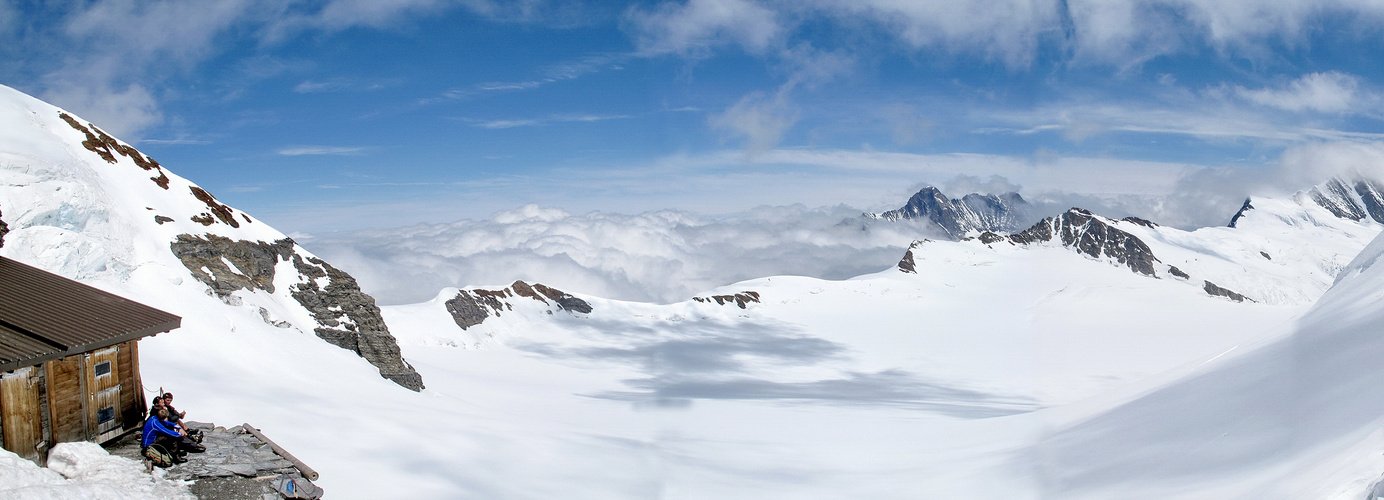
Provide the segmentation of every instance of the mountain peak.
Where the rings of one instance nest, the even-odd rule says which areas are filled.
[[[1011,232],[1021,229],[1031,220],[1033,207],[1016,192],[1005,193],[1000,195],[972,193],[957,199],[950,199],[939,189],[933,186],[926,186],[911,197],[903,207],[878,214],[866,214],[867,217],[892,221],[901,220],[929,220],[940,228],[953,239],[960,239],[974,232]]]

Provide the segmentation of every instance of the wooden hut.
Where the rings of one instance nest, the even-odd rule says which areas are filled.
[[[146,406],[139,373],[137,339],[180,327],[180,317],[0,256],[0,446],[30,460],[44,462],[48,451],[55,443],[81,440],[103,443],[142,427]]]

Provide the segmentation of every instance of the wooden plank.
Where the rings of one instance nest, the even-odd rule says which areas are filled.
[[[319,478],[319,474],[301,461],[261,433],[258,429],[245,422],[242,427],[261,441],[269,445],[274,452],[290,462],[296,467],[305,478],[314,481]]]
[[[140,415],[145,415],[145,409],[151,406],[149,402],[145,399],[144,388],[140,369],[138,343],[137,339],[130,341],[131,365],[130,369],[134,377],[134,384],[131,389],[132,393],[136,394],[136,405]]]
[[[79,394],[80,408],[78,413],[81,418],[81,440],[85,440],[94,437],[94,418],[89,414],[91,413],[89,401],[90,389],[92,382],[90,379],[90,372],[87,361],[89,355],[87,354],[73,356],[78,358],[77,367],[78,365],[78,379],[80,383],[80,390]]]
[[[138,383],[136,341],[129,341],[121,345],[118,360],[120,367],[120,384],[122,388],[119,408],[122,418],[123,428],[128,430],[141,426],[143,419],[141,398],[142,394],[142,388]]]
[[[119,353],[119,345],[91,352],[86,358],[91,384],[87,387],[90,395],[88,413],[90,420],[91,434],[99,444],[114,430],[120,430],[122,416],[118,411],[120,394],[118,357]]]
[[[119,383],[123,387],[120,399],[119,412],[125,413],[130,409],[136,407],[136,395],[139,388],[135,383],[133,356],[134,340],[119,345],[119,354],[117,358]]]
[[[39,385],[34,367],[25,367],[0,376],[0,408],[3,414],[4,441],[6,449],[24,458],[37,461],[41,454],[38,448],[42,441],[42,422],[39,395]]]
[[[46,364],[48,383],[49,405],[52,436],[54,443],[63,442],[80,441],[85,439],[85,426],[83,418],[83,395],[81,391],[82,384],[80,378],[82,357],[78,355],[51,361]]]

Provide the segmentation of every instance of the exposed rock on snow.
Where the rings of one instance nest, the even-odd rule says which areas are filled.
[[[530,285],[522,281],[516,281],[509,287],[497,290],[476,289],[462,290],[453,298],[445,302],[446,310],[451,314],[456,324],[464,330],[479,324],[492,315],[499,317],[503,311],[513,311],[513,304],[507,300],[516,297],[525,297],[547,305],[550,299],[558,309],[575,313],[588,314],[594,310],[589,303],[567,293],[541,284]]]
[[[309,257],[305,260],[295,253],[291,260],[300,273],[309,279],[292,286],[292,296],[322,325],[314,329],[317,336],[333,344],[356,353],[378,368],[383,377],[415,391],[424,388],[421,376],[403,359],[396,341],[381,317],[379,308],[372,297],[362,292],[354,278],[316,257]],[[326,287],[318,287],[318,278],[328,278]]]
[[[693,297],[693,301],[707,303],[714,301],[719,305],[733,304],[742,309],[746,309],[749,303],[760,303],[760,293],[753,291],[745,291],[740,293],[720,295],[714,295],[707,297]]]
[[[1053,241],[1055,237],[1065,246],[1073,248],[1079,253],[1096,258],[1109,258],[1129,267],[1132,271],[1156,278],[1154,263],[1159,261],[1147,244],[1134,235],[1114,227],[1105,219],[1081,208],[1073,208],[1055,218],[1046,218],[1023,232],[1007,237],[1011,242],[1025,245],[1040,242]]]
[[[1228,298],[1236,302],[1242,302],[1248,299],[1243,295],[1222,287],[1216,285],[1209,281],[1204,281],[1204,285],[1203,289],[1209,294],[1213,296],[1219,296]]]
[[[244,241],[239,241],[216,235],[195,236],[190,234],[180,234],[171,245],[171,250],[198,279],[209,286],[219,296],[225,296],[242,289],[261,289],[271,293],[275,292],[274,281],[276,264],[281,260],[288,261],[293,254],[293,241],[287,238],[273,243]],[[231,269],[228,262],[237,269]]]
[[[913,250],[921,245],[925,240],[920,241],[914,241],[899,262],[897,266],[900,271],[905,273],[916,274],[916,264],[914,258]]]
[[[960,239],[975,231],[986,231],[1009,232],[1020,229],[1031,220],[1032,206],[1017,193],[1012,192],[1000,195],[971,193],[959,199],[948,199],[939,189],[929,186],[912,196],[904,207],[879,214],[864,214],[870,218],[890,220],[926,219],[936,224],[954,239]]]
[[[373,298],[362,292],[352,276],[311,255],[305,259],[295,251],[295,242],[287,238],[272,242],[235,240],[217,235],[197,236],[182,233],[171,246],[172,251],[195,277],[209,286],[219,297],[226,298],[238,290],[263,290],[273,294],[275,289],[276,268],[280,262],[292,262],[300,275],[300,281],[291,286],[291,296],[311,314],[318,324],[313,330],[317,336],[336,346],[355,352],[378,368],[382,376],[412,390],[420,390],[424,387],[420,376],[402,357],[396,341],[383,321]],[[279,327],[281,322],[270,320],[267,312],[261,307],[261,314],[269,323]],[[327,278],[325,287],[319,286],[318,278]]]
[[[4,237],[9,231],[7,224],[2,220],[0,220],[0,247],[3,247],[4,243]],[[0,215],[3,215],[3,212],[0,212]]]

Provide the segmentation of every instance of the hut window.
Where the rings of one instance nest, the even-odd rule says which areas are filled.
[[[111,374],[111,361],[103,361],[95,365],[95,376],[98,377]]]
[[[110,421],[114,419],[115,411],[114,407],[107,407],[103,408],[98,411],[98,424],[103,424]]]

